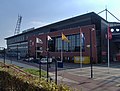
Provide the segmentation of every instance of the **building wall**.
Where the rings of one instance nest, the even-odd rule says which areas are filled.
[[[51,32],[46,34],[42,34],[38,36],[33,36],[29,38],[29,49],[30,55],[35,57],[36,55],[36,54],[35,50],[36,46],[42,47],[42,50],[38,50],[42,52],[41,55],[43,56],[47,56],[47,51],[46,53],[47,45],[47,39],[46,41],[47,35],[48,35],[55,38],[56,37],[61,36],[62,33],[66,35],[66,36],[75,34],[79,34],[80,32],[80,28],[75,28],[71,29],[68,29],[59,31]],[[92,35],[92,52],[93,60],[96,64],[97,60],[97,50],[96,45],[97,47],[96,42],[96,31],[92,31],[91,30],[94,26],[95,29],[95,26],[93,25],[88,25],[90,26],[85,26],[81,27],[82,32],[84,33],[85,39],[85,51],[83,52],[83,56],[90,56],[90,48],[87,47],[87,45],[90,45],[90,30]],[[63,56],[65,57],[69,57],[71,60],[75,57],[73,56],[79,56],[80,54],[80,52],[63,52]],[[61,54],[61,52],[49,52],[49,56],[52,57],[60,58]],[[36,44],[36,37],[42,40],[43,42],[43,44]]]
[[[46,39],[47,34],[51,35],[53,37],[59,37],[61,36],[61,32],[64,32],[66,36],[67,35],[76,34],[78,33],[74,31],[79,31],[72,28],[76,28],[82,26],[87,26],[92,24],[95,25],[96,30],[94,31],[96,31],[94,35],[95,39],[93,39],[93,41],[97,41],[95,45],[95,48],[97,45],[97,48],[95,54],[92,55],[96,55],[97,52],[98,59],[100,63],[101,61],[102,54],[101,56],[102,47],[104,47],[104,45],[102,45],[102,40],[103,42],[104,38],[101,38],[103,32],[100,32],[104,30],[102,28],[103,24],[101,24],[101,20],[104,20],[102,21],[107,22],[96,14],[92,12],[90,13],[79,16],[68,19],[55,23],[45,26],[35,29],[34,30],[23,33],[22,33],[18,35],[13,36],[6,39],[7,41],[7,45],[9,48],[9,45],[14,44],[27,42],[30,44],[28,44],[29,46],[25,48],[21,49],[22,50],[27,51],[25,55],[24,53],[24,56],[27,54],[31,53],[30,56],[34,56],[36,55],[35,52],[36,45],[35,44],[35,39],[36,37],[40,37],[43,41],[44,39],[44,43],[46,43],[45,37]],[[84,27],[84,30],[85,28],[87,32],[85,32],[85,37],[86,35],[88,38],[86,41],[87,44],[85,45],[89,44],[89,41],[88,41],[90,38],[88,36],[89,34],[89,29],[87,29]],[[43,54],[45,57],[46,53],[45,52],[46,48],[45,44],[40,45],[43,46],[42,48],[44,52],[43,52],[42,56]],[[60,56],[60,53],[59,52],[53,53],[51,51],[51,55],[55,54],[56,56],[56,54]],[[74,54],[75,55],[79,55],[79,53],[75,52],[71,52],[72,55]],[[89,52],[85,52],[87,53],[82,53],[85,55],[89,55]],[[72,56],[70,55],[68,52],[63,54],[66,55],[64,56],[68,55]],[[89,47],[87,50],[89,51]],[[39,45],[38,43],[37,46]],[[31,52],[32,50],[32,54]]]
[[[20,43],[16,43],[8,45],[8,56],[16,57],[19,53],[20,57],[25,57],[28,52],[28,42],[22,42]]]
[[[101,31],[101,36],[98,37],[100,37],[99,40],[100,38],[100,43],[99,56],[100,62],[107,62],[107,38],[106,38],[108,27],[108,23],[102,20],[101,21],[101,29],[100,33]]]

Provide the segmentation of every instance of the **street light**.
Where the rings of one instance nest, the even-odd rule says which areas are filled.
[[[93,66],[92,59],[93,61],[92,52],[92,31],[96,30],[93,28],[91,28],[90,31],[90,59],[91,71],[91,78],[93,78]]]
[[[55,82],[57,86],[57,60],[55,58]]]

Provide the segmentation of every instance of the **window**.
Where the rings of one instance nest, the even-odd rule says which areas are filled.
[[[68,42],[63,42],[64,47],[63,47],[65,52],[69,51],[68,50]]]
[[[75,35],[72,35],[71,38],[71,43],[72,43],[71,47],[71,51],[75,51]]]
[[[70,53],[72,45],[71,39],[72,41],[71,37],[72,38],[70,34],[68,37],[68,39],[70,42],[68,44],[68,50]]]
[[[49,51],[54,52],[55,50],[55,38],[51,38],[53,39],[48,41],[48,45]]]
[[[76,41],[75,44],[76,42],[75,47],[75,51],[78,52],[80,51],[80,34],[76,34],[75,37],[76,37]]]
[[[56,51],[61,51],[61,43],[62,45],[61,37],[57,38],[56,39]]]
[[[82,46],[82,51],[85,51],[85,38],[84,33],[81,39],[80,41],[80,34],[75,34],[73,35],[68,35],[67,37],[70,42],[63,41],[63,51],[68,52],[72,52],[70,51],[75,52],[79,52],[80,50],[80,42]],[[61,48],[62,44],[61,45],[62,42],[61,37],[57,37],[56,39],[55,37],[55,44],[54,42],[55,47],[55,51],[60,52],[62,47]],[[52,44],[51,43],[51,45],[52,45]]]

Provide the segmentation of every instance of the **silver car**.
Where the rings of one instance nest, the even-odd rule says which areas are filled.
[[[47,63],[47,58],[43,58],[39,61],[42,63]],[[52,58],[48,58],[48,63],[52,63]]]

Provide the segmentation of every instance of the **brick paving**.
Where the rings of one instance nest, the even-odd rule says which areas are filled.
[[[63,77],[63,81],[71,87],[76,88],[83,91],[120,91],[120,69],[118,68],[110,68],[110,73],[108,73],[108,68],[106,67],[94,67],[93,72],[95,73],[93,74],[94,76],[91,80],[90,77],[90,67],[84,67],[86,68],[82,68],[82,71],[80,68],[72,69],[68,69],[63,71],[59,71],[58,74],[59,76]],[[64,78],[66,78],[72,81],[77,82],[75,83],[64,81]]]

